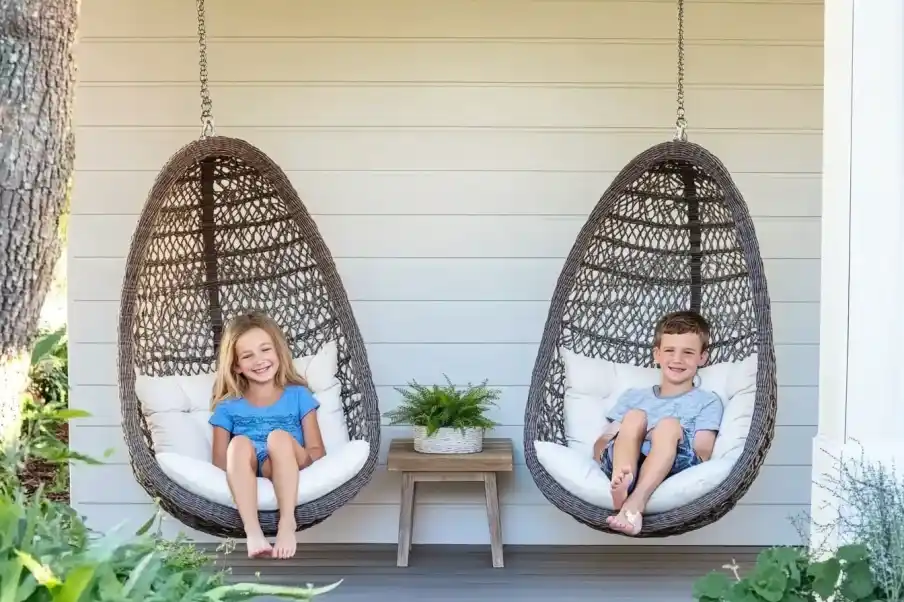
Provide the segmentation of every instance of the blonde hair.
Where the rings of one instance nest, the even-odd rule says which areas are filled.
[[[307,386],[305,379],[296,371],[288,344],[282,331],[275,321],[263,312],[252,311],[235,317],[228,323],[222,337],[218,355],[217,368],[211,403],[211,411],[221,402],[227,399],[237,399],[243,397],[248,388],[248,380],[235,370],[237,364],[236,343],[241,336],[253,329],[261,329],[270,337],[274,344],[279,363],[275,378],[275,386],[282,387],[291,384]]]
[[[695,334],[701,339],[701,351],[706,351],[710,345],[711,333],[709,323],[699,313],[692,311],[677,311],[664,315],[658,323],[655,330],[653,346],[657,349],[661,344],[663,334]]]

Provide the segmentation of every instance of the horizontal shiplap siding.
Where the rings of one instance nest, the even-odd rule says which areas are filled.
[[[248,139],[285,168],[331,248],[364,335],[383,411],[399,402],[395,388],[409,381],[440,382],[444,373],[458,383],[489,381],[503,390],[496,434],[516,442],[516,470],[500,480],[505,542],[528,544],[647,543],[608,539],[554,510],[538,492],[524,466],[521,425],[531,371],[558,272],[580,226],[615,173],[638,152],[669,137],[674,116],[675,6],[671,0],[334,0],[328,3],[311,0],[220,0],[208,4],[209,65],[217,132]],[[815,433],[817,392],[822,92],[822,4],[811,0],[687,0],[687,113],[693,139],[714,151],[733,173],[754,218],[772,297],[780,388],[779,427],[761,476],[735,511],[713,526],[663,544],[758,545],[798,542],[791,519],[809,504],[811,440]],[[77,111],[78,155],[70,225],[69,274],[72,404],[94,414],[72,426],[72,446],[105,460],[104,466],[73,468],[72,495],[76,507],[97,527],[142,522],[152,510],[150,501],[131,476],[119,423],[115,341],[120,286],[131,233],[156,173],[174,151],[199,134],[195,3],[178,0],[82,0]],[[489,541],[481,491],[464,483],[419,488],[414,542],[481,543]],[[380,467],[371,485],[331,520],[298,536],[303,542],[392,542],[397,536],[399,479]],[[391,437],[407,434],[403,427],[384,427],[382,462]]]

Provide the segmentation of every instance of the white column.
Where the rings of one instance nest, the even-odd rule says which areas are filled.
[[[904,339],[904,129],[904,2],[900,0],[825,0],[824,113],[819,425],[814,445],[813,470],[815,479],[832,468],[831,455],[864,453],[875,460],[904,460],[904,366],[901,362]],[[827,493],[815,485],[812,491],[812,511],[817,520],[823,520],[834,510],[823,511]]]

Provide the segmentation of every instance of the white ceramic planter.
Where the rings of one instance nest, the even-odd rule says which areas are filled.
[[[451,428],[441,428],[430,436],[427,436],[427,428],[414,426],[414,448],[416,452],[431,454],[464,454],[481,452],[483,448],[484,428],[471,428],[462,430]]]

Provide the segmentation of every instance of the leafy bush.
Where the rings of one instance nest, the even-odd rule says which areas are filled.
[[[887,464],[867,459],[862,450],[859,459],[850,458],[845,460],[833,456],[834,470],[816,481],[816,485],[824,489],[834,498],[837,510],[828,522],[820,523],[810,520],[811,530],[827,542],[835,541],[860,543],[867,551],[880,595],[879,600],[904,601],[904,478],[898,475],[894,463]],[[821,554],[827,550],[816,550]]]
[[[822,561],[814,562],[803,549],[780,547],[765,550],[759,554],[756,565],[750,574],[741,579],[736,564],[725,566],[733,572],[734,582],[723,572],[712,572],[694,583],[693,597],[700,602],[811,602],[817,599],[814,594],[823,600],[831,598],[853,602],[873,602],[880,599],[872,573],[867,549],[860,545],[850,545],[839,548],[836,554]]]
[[[392,425],[401,424],[408,424],[427,428],[427,436],[432,435],[441,428],[454,428],[462,431],[468,428],[492,428],[498,424],[486,417],[486,413],[499,397],[501,391],[486,388],[487,380],[477,386],[468,385],[465,389],[457,389],[446,376],[447,386],[423,386],[412,380],[409,389],[395,388],[402,396],[402,402],[398,407],[384,413]]]
[[[28,387],[22,405],[21,440],[32,448],[26,454],[30,459],[18,468],[18,474],[25,489],[31,493],[40,485],[44,485],[47,496],[55,501],[68,502],[69,469],[68,456],[68,420],[76,416],[68,411],[69,397],[68,372],[68,343],[65,327],[54,331],[40,332],[32,351]]]
[[[895,466],[868,460],[862,452],[859,459],[833,457],[834,469],[815,482],[830,494],[835,511],[827,523],[817,523],[808,516],[802,517],[811,533],[811,549],[774,548],[761,553],[751,574],[741,578],[736,565],[727,565],[734,575],[734,582],[724,573],[712,572],[695,583],[693,596],[701,602],[799,602],[832,599],[850,602],[901,602],[904,598],[904,480],[896,474]],[[837,542],[848,543],[836,549],[828,548]]]
[[[37,405],[52,404],[68,404],[69,393],[68,376],[68,343],[66,327],[54,331],[40,333],[32,349],[27,396]]]
[[[224,584],[221,573],[204,570],[204,555],[188,553],[191,544],[162,545],[158,539],[145,535],[150,523],[135,537],[116,532],[100,535],[89,531],[68,507],[54,503],[45,503],[37,496],[31,499],[0,497],[0,594],[4,599],[22,602],[52,601],[56,602],[97,601],[145,601],[149,602],[241,600],[263,595],[272,595],[305,600],[335,588],[338,584],[319,589],[278,587],[255,584]]]

